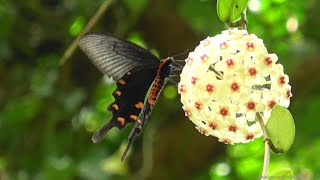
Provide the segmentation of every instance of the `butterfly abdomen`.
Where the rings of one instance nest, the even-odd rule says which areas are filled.
[[[172,60],[171,59],[167,60],[168,59],[161,61],[161,62],[158,68],[156,77],[154,81],[150,90],[150,92],[148,96],[148,103],[152,105],[154,104],[157,99],[157,98],[165,84],[165,81],[166,79],[169,75],[170,69],[170,65],[172,62]]]
[[[150,90],[150,92],[148,98],[148,103],[153,105],[155,102],[160,92],[163,87],[164,83],[164,78],[162,78],[159,76],[158,75],[155,79],[155,80]]]

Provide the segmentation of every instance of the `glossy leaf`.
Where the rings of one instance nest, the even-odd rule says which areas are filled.
[[[241,19],[241,15],[245,10],[247,6],[248,0],[218,0],[217,3],[217,12],[220,19],[222,21],[226,23],[233,23],[238,21]]]
[[[272,148],[273,152],[278,153],[282,153],[287,152],[293,143],[295,134],[295,127],[293,118],[290,112],[290,111],[283,107],[278,105],[277,105],[273,107],[272,111],[271,116],[266,126],[267,132],[272,143],[274,147],[275,148]]]

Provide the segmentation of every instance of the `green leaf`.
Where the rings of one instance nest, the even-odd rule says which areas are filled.
[[[282,153],[287,152],[293,143],[295,134],[295,127],[293,118],[290,112],[290,111],[283,107],[278,105],[277,105],[273,107],[271,115],[266,126],[266,129],[269,137],[274,147],[271,146],[272,151],[275,153]]]
[[[71,25],[69,29],[69,31],[70,35],[75,36],[79,34],[83,28],[85,24],[85,20],[82,16],[78,16],[80,17],[77,17]]]
[[[241,19],[241,15],[245,10],[247,6],[248,0],[218,0],[217,3],[217,13],[221,21],[225,22],[226,23],[232,23],[236,22]]]
[[[281,168],[283,169],[278,169],[269,174],[267,179],[294,179],[293,174],[290,168]]]

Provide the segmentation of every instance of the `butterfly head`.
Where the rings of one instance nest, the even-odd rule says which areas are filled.
[[[174,58],[172,57],[168,57],[164,60],[170,62],[172,62],[170,63],[174,62]]]

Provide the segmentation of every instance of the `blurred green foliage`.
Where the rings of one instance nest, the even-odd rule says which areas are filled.
[[[0,166],[0,179],[178,179],[256,179],[261,175],[264,146],[261,139],[248,144],[226,145],[217,142],[216,138],[200,135],[195,129],[193,124],[184,116],[175,85],[166,86],[141,137],[137,138],[125,164],[120,163],[120,156],[126,141],[130,128],[126,128],[121,134],[116,128],[110,131],[103,142],[96,144],[91,143],[91,134],[110,119],[111,115],[105,108],[113,101],[112,93],[115,88],[113,81],[104,77],[89,61],[85,55],[78,50],[67,63],[61,66],[58,63],[63,53],[103,2],[103,0],[94,1],[86,0],[34,0],[30,1],[0,0]],[[285,154],[271,156],[270,172],[278,168],[292,168],[294,175],[306,179],[315,179],[320,176],[320,145],[317,114],[320,107],[320,79],[318,73],[320,69],[320,36],[319,32],[320,26],[319,1],[279,0],[250,0],[247,16],[248,20],[248,30],[263,39],[269,51],[276,53],[290,78],[293,94],[290,110],[294,117],[296,125],[296,135],[293,147]],[[216,12],[216,0],[120,0],[113,2],[106,13],[92,31],[102,33],[109,32],[132,41],[143,46],[163,58],[188,49],[192,51],[206,36],[213,36],[226,28],[218,18]],[[185,54],[177,57],[177,59],[187,58]]]

